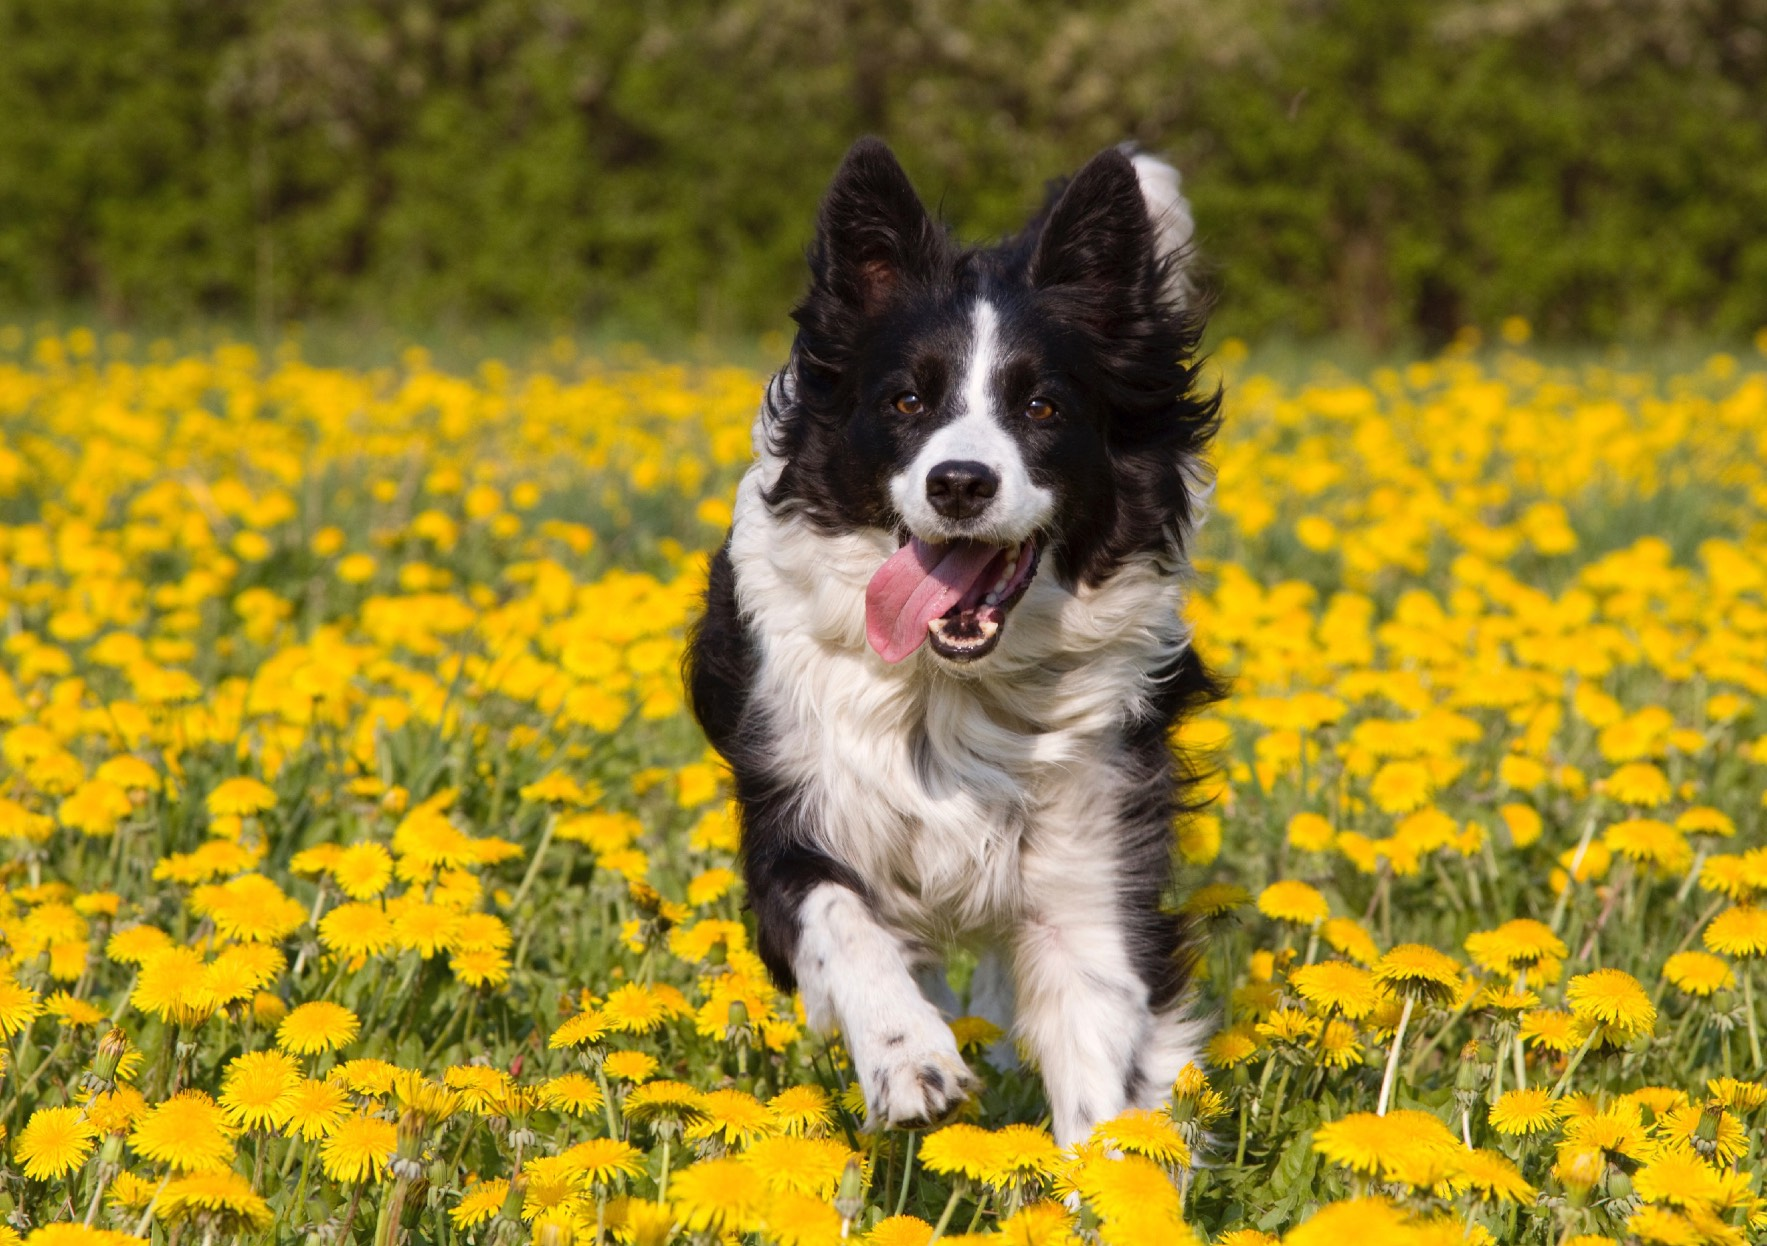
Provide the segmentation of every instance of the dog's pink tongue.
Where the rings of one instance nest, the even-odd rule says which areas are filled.
[[[889,663],[899,662],[909,656],[927,639],[927,625],[965,597],[1001,551],[982,542],[960,541],[933,546],[915,538],[886,561],[869,582],[866,595],[867,636],[871,646]]]

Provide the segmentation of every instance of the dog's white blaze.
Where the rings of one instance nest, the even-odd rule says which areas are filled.
[[[762,488],[778,475],[778,462],[765,447],[738,490],[731,549],[739,609],[750,619],[760,658],[753,693],[776,743],[775,776],[801,793],[815,845],[851,868],[872,890],[873,909],[826,904],[813,922],[806,905],[804,932],[826,963],[807,969],[802,949],[796,966],[812,1022],[844,1030],[863,1079],[876,1076],[871,1038],[881,1013],[933,1011],[909,974],[938,945],[961,941],[998,948],[1017,978],[1017,1028],[1041,1066],[1064,1145],[1121,1108],[1130,1069],[1141,1070],[1144,1107],[1158,1102],[1183,1064],[1195,1057],[1199,1028],[1176,1009],[1152,1015],[1116,920],[1116,863],[1104,811],[1125,797],[1121,730],[1151,694],[1150,672],[1164,668],[1190,641],[1180,615],[1184,581],[1166,557],[1133,560],[1098,587],[1069,591],[1050,573],[1034,578],[993,654],[961,668],[950,668],[923,650],[897,665],[885,664],[865,641],[865,587],[897,543],[882,529],[832,535],[765,506]],[[1015,992],[996,982],[971,1002],[1004,1023]]]
[[[998,312],[987,299],[977,299],[972,317],[971,347],[958,390],[962,408],[956,418],[933,434],[909,466],[890,480],[891,501],[916,535],[933,540],[969,535],[1007,545],[1026,539],[1050,518],[1054,503],[1053,493],[1033,481],[1018,444],[1003,425],[991,384],[1000,367],[1001,355]],[[1001,481],[992,505],[979,517],[980,528],[960,532],[933,508],[925,493],[928,475],[935,466],[948,461],[979,462],[994,470]]]

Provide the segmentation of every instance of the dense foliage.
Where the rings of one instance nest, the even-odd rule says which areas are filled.
[[[973,1016],[952,1025],[985,1088],[957,1123],[923,1134],[870,1132],[842,1045],[805,1034],[795,1002],[770,989],[745,929],[725,778],[683,710],[677,663],[709,547],[721,537],[761,378],[741,370],[579,361],[561,340],[527,364],[448,374],[418,352],[377,371],[326,369],[232,345],[203,355],[0,329],[0,1244],[465,1243],[926,1246],[931,1236],[1003,1246],[1256,1246],[1636,1243],[1741,1246],[1767,1224],[1760,1177],[1767,900],[1767,367],[1718,354],[1690,373],[1552,369],[1517,351],[1287,385],[1236,360],[1193,622],[1234,695],[1179,738],[1217,761],[1213,809],[1173,828],[1194,887],[1175,897],[1208,931],[1198,1007],[1218,1023],[1205,1062],[1179,1077],[1170,1111],[1126,1112],[1073,1154],[1055,1148],[1034,1076],[986,1061],[1001,1032]]]
[[[79,302],[114,320],[253,315],[262,325],[324,312],[409,324],[447,318],[598,321],[646,331],[773,327],[801,277],[799,257],[818,192],[848,141],[868,130],[892,139],[923,186],[965,230],[985,235],[1017,226],[1050,178],[1101,146],[1130,137],[1173,153],[1187,172],[1231,329],[1443,342],[1459,327],[1523,313],[1550,337],[1638,338],[1697,327],[1741,338],[1767,318],[1767,0],[1237,0],[973,0],[676,0],[644,5],[575,0],[10,0],[0,15],[0,304],[29,308]]]

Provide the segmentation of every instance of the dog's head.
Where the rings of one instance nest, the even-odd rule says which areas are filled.
[[[961,248],[929,215],[899,164],[881,141],[863,139],[848,153],[825,198],[810,256],[812,285],[793,315],[799,326],[785,396],[769,417],[770,452],[782,463],[768,500],[829,530],[886,529],[902,544],[871,581],[867,604],[870,642],[889,661],[899,661],[925,641],[947,662],[971,661],[992,651],[1034,576],[1054,576],[1070,587],[1101,581],[1136,554],[1177,555],[1193,517],[1197,458],[1214,427],[1217,399],[1192,393],[1200,316],[1185,270],[1191,224],[1174,169],[1151,157],[1111,148],[1084,165],[1019,236],[991,248]]]

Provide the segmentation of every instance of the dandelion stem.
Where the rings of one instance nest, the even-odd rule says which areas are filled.
[[[350,1242],[350,1233],[362,1193],[363,1183],[359,1181],[354,1184],[351,1198],[346,1210],[336,1241],[346,1244]]]
[[[510,912],[518,911],[537,876],[545,856],[553,839],[557,820],[556,815],[549,815],[547,822],[533,856],[516,893],[507,907]]]
[[[940,1238],[951,1221],[956,1205],[966,1190],[966,1182],[960,1179],[954,1186],[928,1241],[929,1245]]]
[[[1405,1000],[1388,1059],[1378,1101],[1377,1115],[1383,1116],[1387,1113],[1397,1076],[1400,1052],[1405,1034],[1415,1005],[1415,997],[1407,996]]]
[[[1565,1069],[1551,1090],[1549,1098],[1555,1100],[1560,1097],[1579,1065],[1598,1040],[1601,1032],[1599,1027],[1592,1031],[1572,1056]]]
[[[902,1186],[896,1204],[894,1214],[900,1217],[904,1212],[915,1163],[915,1148],[918,1137],[917,1133],[910,1131],[908,1135],[908,1141],[902,1179]]]
[[[974,1233],[991,1198],[991,1192],[985,1191],[980,1199],[976,1203],[975,1209],[965,1231],[966,1236]]]
[[[1752,985],[1753,975],[1751,961],[1744,961],[1742,967],[1742,990],[1750,1044],[1752,1064],[1757,1071],[1764,1066]]]
[[[1576,876],[1594,836],[1596,825],[1598,804],[1592,803],[1578,842],[1566,871],[1565,883],[1559,894],[1549,925],[1555,935],[1560,933]]]

